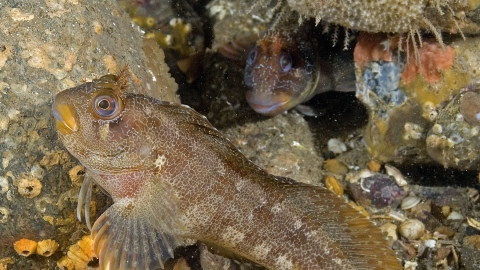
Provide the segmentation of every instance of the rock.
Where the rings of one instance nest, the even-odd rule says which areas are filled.
[[[66,248],[87,233],[84,222],[78,222],[76,218],[77,185],[72,186],[67,172],[78,163],[64,149],[57,140],[51,108],[52,97],[64,89],[109,73],[118,73],[126,64],[134,81],[144,93],[161,99],[179,102],[176,96],[176,85],[163,61],[163,53],[154,42],[142,42],[142,34],[132,27],[130,20],[113,1],[36,1],[5,1],[0,4],[0,156],[2,160],[0,167],[2,190],[0,197],[0,207],[6,215],[0,234],[0,258],[15,257],[15,264],[8,269],[54,269],[57,261]],[[53,238],[59,245],[59,250],[49,257],[24,258],[16,255],[13,243],[23,238],[39,241]],[[42,187],[38,195],[25,197],[18,193],[18,187],[27,195],[31,188],[22,184],[21,179],[36,179]],[[106,197],[97,190],[94,196],[98,200],[94,203],[99,211],[107,204]]]

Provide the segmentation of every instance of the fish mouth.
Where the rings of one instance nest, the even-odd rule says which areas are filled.
[[[248,91],[247,94],[247,101],[252,109],[257,113],[269,116],[273,116],[278,114],[290,108],[289,104],[291,100],[289,96],[283,96],[281,97],[277,95],[275,98],[272,96],[261,97],[254,94]]]
[[[56,100],[52,106],[52,110],[56,121],[56,127],[59,132],[63,135],[67,135],[72,133],[78,131],[77,115],[75,110],[72,104],[68,104],[63,102],[60,102]]]
[[[256,112],[260,114],[272,116],[277,114],[284,110],[284,106],[287,102],[286,100],[285,102],[272,104],[270,105],[266,105],[259,103],[252,103],[254,102],[249,103],[252,109],[256,111]]]

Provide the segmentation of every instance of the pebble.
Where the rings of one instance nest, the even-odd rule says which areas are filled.
[[[333,138],[329,140],[327,144],[328,148],[328,150],[334,153],[335,154],[340,154],[346,151],[347,149],[347,148],[346,144],[339,140],[340,139]]]
[[[425,231],[425,226],[422,222],[417,219],[408,219],[406,220],[400,224],[398,230],[400,235],[409,240],[417,240],[421,238],[424,235]]]

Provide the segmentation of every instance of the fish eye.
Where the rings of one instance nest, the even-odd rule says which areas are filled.
[[[116,99],[113,97],[109,95],[100,95],[95,98],[93,106],[94,106],[94,110],[102,119],[109,120],[115,118],[120,110],[121,109]]]
[[[289,72],[292,67],[292,58],[290,53],[288,52],[283,52],[281,57],[280,60],[280,66],[283,72]]]
[[[257,57],[258,51],[258,46],[254,47],[249,53],[247,59],[247,65],[250,65],[254,63]]]

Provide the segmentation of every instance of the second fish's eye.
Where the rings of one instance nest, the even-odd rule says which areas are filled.
[[[247,60],[247,64],[253,64],[255,62],[257,55],[258,51],[258,47],[257,46],[255,47],[249,52]]]
[[[117,113],[119,110],[119,106],[115,98],[111,96],[107,95],[103,95],[96,97],[94,103],[94,109],[97,114],[102,118],[110,119],[115,117]]]
[[[287,72],[291,69],[292,65],[292,58],[290,53],[288,52],[283,52],[281,57],[280,60],[280,66],[283,72]]]

